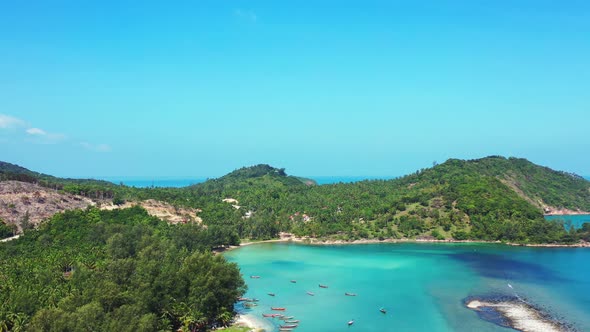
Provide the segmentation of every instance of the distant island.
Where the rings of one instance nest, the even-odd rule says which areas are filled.
[[[494,156],[475,160],[452,160],[396,179],[320,185],[308,179],[287,175],[284,169],[263,165],[241,168],[222,177],[184,188],[137,188],[101,181],[58,178],[0,161],[0,239],[0,319],[0,331],[79,331],[83,330],[152,331],[201,331],[230,324],[234,316],[233,303],[247,291],[238,266],[211,252],[249,240],[295,238],[332,243],[395,241],[499,241],[523,244],[563,245],[586,245],[590,238],[590,224],[567,230],[561,223],[544,220],[544,213],[583,213],[590,210],[590,183],[577,175],[556,171],[519,159]]]

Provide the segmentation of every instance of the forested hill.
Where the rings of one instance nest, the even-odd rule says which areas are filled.
[[[37,172],[32,171],[24,167],[6,162],[0,161],[0,181],[14,180],[23,182],[36,183],[46,187],[51,187],[59,189],[63,189],[64,186],[75,184],[96,185],[102,188],[115,186],[110,182],[101,180],[87,179],[81,179],[61,178]]]
[[[405,238],[428,237],[440,239],[476,239],[524,242],[573,242],[580,236],[564,231],[564,227],[543,220],[543,212],[561,210],[590,211],[590,182],[574,174],[556,171],[532,163],[524,159],[493,156],[474,160],[451,159],[441,164],[392,180],[376,180],[318,186],[308,180],[287,175],[284,169],[263,165],[241,168],[222,177],[184,188],[133,188],[109,184],[102,186],[99,182],[73,183],[63,179],[55,179],[64,182],[63,191],[95,199],[113,198],[116,202],[154,199],[167,202],[179,207],[189,207],[202,210],[199,215],[205,224],[218,226],[231,233],[236,232],[242,238],[267,239],[277,237],[280,231],[291,232],[297,235],[349,240],[364,238]]]

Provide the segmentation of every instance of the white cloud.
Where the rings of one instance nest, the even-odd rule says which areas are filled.
[[[0,128],[5,129],[25,126],[25,122],[23,120],[10,116],[4,114],[0,114]]]
[[[37,128],[30,128],[26,130],[27,133],[31,135],[47,135],[47,134],[44,130]]]
[[[33,127],[25,130],[25,132],[30,136],[26,140],[29,142],[37,144],[55,144],[60,142],[66,139],[66,137],[64,134],[56,133],[49,133],[42,129]]]
[[[26,142],[34,144],[55,144],[67,141],[73,141],[64,134],[49,132],[40,128],[31,126],[28,122],[12,116],[4,114],[0,114],[0,129],[11,129],[1,136],[7,136],[5,137],[0,137],[0,143],[9,142],[8,137],[10,141],[19,140],[23,140]],[[81,142],[78,145],[88,150],[98,152],[109,152],[112,150],[110,146],[106,144],[93,144],[86,142]]]
[[[234,15],[242,19],[248,20],[248,21],[252,22],[256,22],[258,18],[255,12],[251,11],[252,10],[235,9],[234,11]]]
[[[86,142],[80,142],[79,145],[84,148],[91,151],[98,152],[109,152],[112,150],[110,146],[106,144],[93,144]]]

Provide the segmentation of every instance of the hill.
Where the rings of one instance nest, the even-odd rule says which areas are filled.
[[[236,170],[224,176],[185,188],[132,188],[94,182],[73,183],[66,179],[55,178],[57,183],[63,183],[61,191],[107,202],[141,201],[152,200],[166,202],[176,207],[198,209],[204,224],[219,226],[229,231],[236,231],[241,238],[269,239],[277,237],[279,232],[290,232],[298,235],[342,240],[400,238],[453,239],[470,239],[544,243],[576,241],[578,235],[565,231],[561,225],[543,220],[543,214],[562,210],[579,212],[590,211],[590,182],[574,174],[556,171],[532,163],[524,159],[493,156],[474,160],[451,159],[443,163],[397,179],[364,181],[354,183],[313,186],[305,179],[287,175],[285,170],[261,164]],[[11,168],[26,174],[27,170],[12,164]]]

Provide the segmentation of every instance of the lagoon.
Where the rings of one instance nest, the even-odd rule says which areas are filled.
[[[300,320],[298,332],[315,331],[507,331],[503,327],[479,318],[477,314],[464,306],[464,300],[469,296],[484,297],[517,296],[554,317],[567,322],[578,331],[590,331],[590,264],[590,248],[547,248],[517,247],[489,244],[423,244],[413,243],[315,246],[290,243],[263,243],[244,247],[225,253],[227,259],[239,265],[249,288],[246,297],[259,299],[258,306],[250,309],[237,305],[238,310],[262,319],[262,313],[271,313],[270,306],[287,307],[286,314]],[[279,320],[265,318],[271,331],[278,330]],[[356,323],[349,328],[346,323],[353,318]],[[345,296],[345,292],[357,293],[357,296]],[[381,306],[387,310],[386,315],[379,312]],[[249,275],[259,275],[261,279],[251,279]],[[319,288],[318,284],[326,284],[329,288]]]

